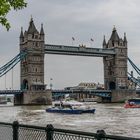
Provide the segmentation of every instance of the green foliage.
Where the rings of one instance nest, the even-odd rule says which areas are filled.
[[[10,28],[10,24],[7,18],[6,19],[7,14],[11,11],[10,10],[14,9],[15,10],[20,10],[26,7],[27,6],[27,2],[26,4],[25,0],[0,0],[0,24],[1,24],[6,27],[7,30],[11,29]]]

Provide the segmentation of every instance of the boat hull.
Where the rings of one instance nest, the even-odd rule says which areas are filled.
[[[72,114],[76,114],[89,113],[94,113],[95,111],[95,109],[84,110],[80,109],[69,109],[71,110],[67,109],[57,109],[49,108],[45,110],[47,111],[45,112],[56,113],[61,113]]]
[[[140,108],[140,105],[135,105],[137,104],[132,105],[126,104],[123,106],[126,108]]]
[[[127,101],[126,102],[124,106],[124,108],[140,108],[140,99],[130,99]]]

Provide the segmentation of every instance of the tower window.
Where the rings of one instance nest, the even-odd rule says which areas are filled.
[[[112,46],[114,46],[114,40],[112,43]]]
[[[38,42],[36,42],[36,46],[38,46]]]
[[[35,39],[39,38],[38,37],[38,35],[35,35]]]

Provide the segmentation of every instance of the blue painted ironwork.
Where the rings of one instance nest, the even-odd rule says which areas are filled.
[[[131,61],[129,57],[128,60],[128,61],[138,74],[140,75],[140,70],[132,61],[132,59]]]
[[[75,94],[79,93],[92,95],[102,97],[110,98],[111,96],[111,90],[88,90],[85,89],[81,90],[52,90],[53,96],[55,97],[64,96],[66,94]]]
[[[14,58],[4,65],[5,66],[0,67],[0,77],[1,77],[7,73],[9,71],[19,62],[24,58],[26,58],[24,57],[28,54],[25,52],[20,52],[19,54],[14,57]]]
[[[140,94],[140,89],[138,89],[140,88],[136,89],[136,94]]]
[[[135,83],[136,85],[140,87],[140,80],[138,79],[128,72],[128,79]],[[140,74],[140,69],[133,63],[135,62],[131,62],[133,61],[129,58],[128,57],[128,61],[137,73],[139,76]]]
[[[25,91],[19,90],[0,90],[0,95],[7,95],[12,94],[10,95],[21,94]]]
[[[45,53],[48,54],[53,54],[68,55],[84,56],[101,57],[108,56],[112,55],[111,56],[116,54],[114,49],[108,49],[110,48],[105,49],[99,48],[91,48],[82,46],[78,47],[72,46],[59,45],[45,44]]]
[[[139,80],[133,76],[128,72],[128,80],[130,80],[138,86],[140,87],[140,80]]]

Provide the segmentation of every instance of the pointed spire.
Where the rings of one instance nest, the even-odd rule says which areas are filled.
[[[20,39],[21,38],[25,37],[23,35],[23,27],[21,27]]]
[[[34,24],[33,18],[31,16],[31,21],[30,21],[28,30],[28,34],[38,33],[38,32]]]
[[[125,32],[124,35],[124,42],[127,43],[126,34]]]
[[[110,38],[110,40],[114,42],[118,42],[119,41],[119,37],[116,29],[114,25],[113,29],[112,34]]]
[[[116,31],[116,28],[114,24],[113,29],[113,31]]]
[[[43,23],[42,25],[41,23],[41,26],[40,35],[44,35]]]
[[[106,46],[106,41],[105,36],[104,34],[103,45],[104,46]]]

